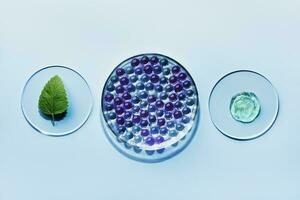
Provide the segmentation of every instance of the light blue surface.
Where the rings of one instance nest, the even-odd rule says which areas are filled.
[[[299,0],[273,1],[215,1],[188,0],[184,1],[95,1],[60,1],[56,0],[38,1],[0,1],[0,88],[1,92],[0,149],[0,200],[42,200],[65,199],[79,200],[120,199],[144,199],[201,199],[212,200],[229,199],[233,200],[276,199],[298,200],[300,196],[300,144],[299,122],[300,114],[298,106],[300,95],[300,61],[299,57],[300,47],[300,4]],[[198,86],[201,106],[201,124],[198,132],[188,148],[172,159],[158,164],[145,164],[130,160],[116,151],[108,141],[101,128],[99,110],[102,85],[114,66],[130,56],[146,52],[156,52],[168,55],[181,63],[190,71]],[[62,65],[72,67],[83,75],[89,83],[95,99],[95,106],[89,121],[78,131],[68,136],[59,138],[47,137],[33,130],[23,117],[20,106],[21,91],[27,79],[37,70],[48,65]],[[219,133],[211,123],[208,112],[208,98],[210,91],[217,80],[227,73],[239,69],[248,69],[260,72],[273,82],[280,96],[280,112],[276,123],[268,133],[255,140],[244,142],[232,140]]]

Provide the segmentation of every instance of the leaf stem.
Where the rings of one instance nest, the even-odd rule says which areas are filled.
[[[51,115],[52,116],[52,120],[50,121],[52,121],[52,125],[55,126],[55,120],[53,112]]]

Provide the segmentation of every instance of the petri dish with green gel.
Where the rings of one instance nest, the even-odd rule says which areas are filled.
[[[256,72],[248,70],[239,70],[230,73],[224,76],[214,85],[209,98],[209,111],[211,119],[215,127],[224,135],[230,138],[240,140],[248,140],[256,138],[267,132],[272,126],[276,120],[279,109],[279,99],[277,91],[271,82],[264,76]]]
[[[260,112],[261,107],[257,96],[252,92],[242,92],[232,97],[232,98],[230,102],[230,111],[233,118],[237,121],[244,123],[250,123],[254,121],[258,116]]]

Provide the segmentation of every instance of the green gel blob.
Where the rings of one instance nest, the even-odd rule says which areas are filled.
[[[259,101],[257,97],[254,93],[250,92],[242,92],[232,97],[230,104],[230,111],[233,118],[237,121],[245,123],[249,123],[254,121],[258,116],[260,112],[261,108]]]

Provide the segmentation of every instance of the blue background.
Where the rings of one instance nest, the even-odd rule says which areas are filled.
[[[204,199],[208,200],[221,199],[242,200],[263,199],[284,199],[295,200],[300,198],[300,144],[299,124],[300,114],[299,106],[300,90],[299,66],[300,36],[300,4],[299,0],[273,1],[269,0],[259,1],[218,0],[204,1],[200,0],[170,1],[153,0],[149,1],[134,0],[130,1],[83,1],[59,0],[33,1],[0,0],[0,89],[1,93],[0,142],[0,199],[4,200],[105,199]],[[198,86],[201,104],[201,124],[195,137],[187,149],[172,159],[158,164],[145,164],[130,160],[118,153],[108,141],[103,132],[99,117],[100,94],[105,80],[113,68],[127,57],[145,52],[155,52],[165,54],[177,60],[190,71]],[[50,65],[62,65],[71,67],[83,75],[90,84],[95,100],[94,110],[88,122],[78,131],[68,136],[59,138],[47,137],[33,130],[23,117],[20,107],[21,95],[24,84],[31,74],[41,68]],[[238,69],[250,69],[261,73],[271,80],[277,89],[280,96],[281,107],[277,121],[270,131],[261,137],[252,141],[242,142],[229,139],[218,132],[211,123],[208,112],[208,96],[215,82],[225,74]]]

